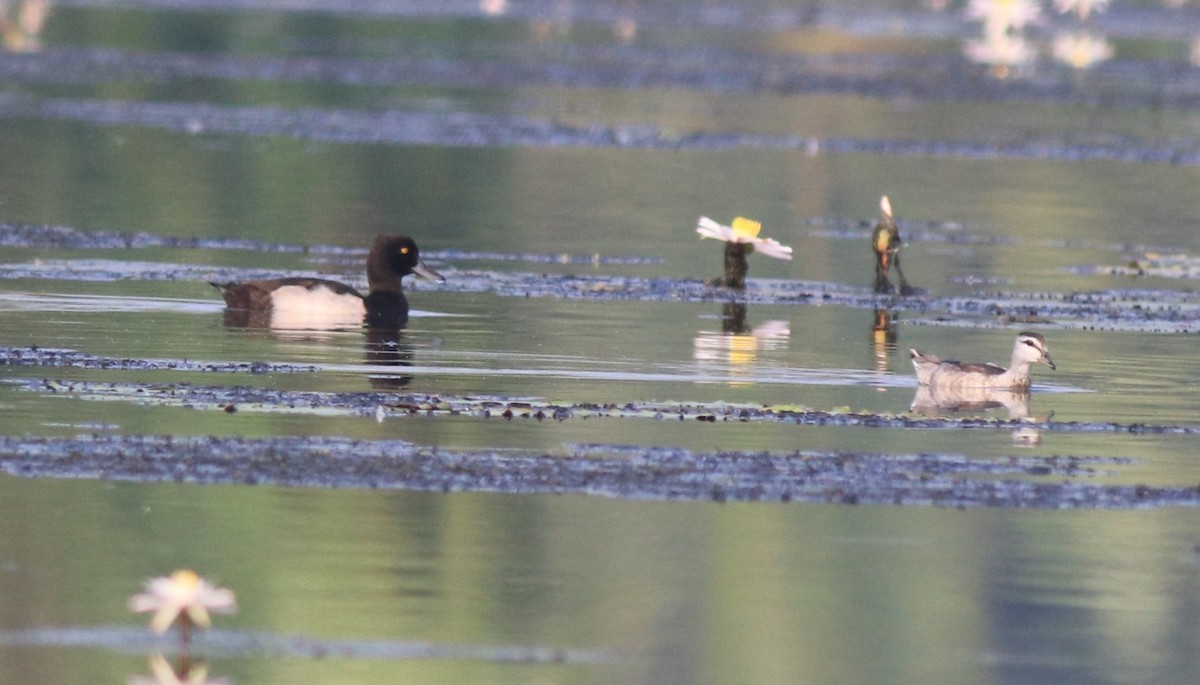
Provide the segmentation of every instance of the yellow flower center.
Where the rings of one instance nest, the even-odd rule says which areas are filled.
[[[744,217],[737,217],[732,222],[731,227],[736,235],[740,238],[756,238],[761,230],[761,223]]]
[[[189,590],[199,585],[200,579],[198,575],[192,570],[183,569],[175,571],[171,576],[172,581],[180,590]]]

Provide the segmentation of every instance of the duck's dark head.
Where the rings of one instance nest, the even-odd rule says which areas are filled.
[[[427,279],[445,282],[445,278],[422,263],[418,247],[413,239],[407,236],[381,235],[376,240],[368,256],[367,265],[368,280],[372,291],[381,290],[400,290],[400,278],[411,274],[416,274]]]

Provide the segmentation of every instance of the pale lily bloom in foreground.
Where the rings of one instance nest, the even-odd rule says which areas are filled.
[[[1066,14],[1072,12],[1077,13],[1079,17],[1085,19],[1093,12],[1100,13],[1106,10],[1110,0],[1054,0],[1054,4],[1057,11],[1061,14]]]
[[[206,628],[211,625],[210,612],[229,614],[235,613],[237,608],[236,598],[232,590],[216,587],[190,570],[178,570],[169,576],[150,578],[145,583],[145,592],[131,596],[128,601],[129,610],[137,613],[155,612],[150,624],[151,629],[159,633],[165,633],[175,621],[182,618],[181,627],[186,642],[191,624]]]
[[[1036,56],[1036,51],[1029,41],[1020,36],[1005,34],[989,34],[981,41],[967,41],[964,46],[964,54],[972,61],[997,67],[1018,67],[1030,64]]]
[[[782,260],[791,260],[793,249],[789,246],[785,246],[773,239],[758,237],[762,223],[741,217],[737,217],[730,226],[722,225],[707,217],[700,217],[696,231],[703,238],[710,238],[733,244],[744,244],[753,246],[754,251]]]
[[[508,0],[480,0],[480,9],[485,15],[494,17],[504,15],[508,10]]]
[[[1086,33],[1069,33],[1056,36],[1053,45],[1053,54],[1055,59],[1077,69],[1085,69],[1111,58],[1114,54],[1114,49],[1106,40]]]
[[[1031,0],[970,0],[964,10],[965,18],[984,22],[986,33],[1001,33],[1022,28],[1041,19],[1041,8],[1038,2]]]

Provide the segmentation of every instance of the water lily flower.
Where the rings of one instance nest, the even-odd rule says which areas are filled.
[[[216,587],[190,570],[176,570],[169,576],[150,578],[145,582],[145,592],[131,596],[128,601],[129,609],[135,613],[155,612],[150,624],[151,629],[158,633],[165,633],[174,622],[180,621],[183,641],[188,642],[191,624],[206,628],[211,625],[210,612],[230,614],[235,613],[237,608],[235,595],[232,590]]]
[[[1080,18],[1085,19],[1094,11],[1101,14],[1106,8],[1111,0],[1054,0],[1054,4],[1057,11],[1061,14],[1066,14],[1073,11],[1077,13]]]
[[[1065,33],[1056,37],[1053,44],[1053,54],[1055,59],[1077,69],[1085,69],[1111,58],[1114,53],[1113,47],[1105,40],[1087,33]]]
[[[985,24],[985,33],[1003,33],[1009,30],[1018,30],[1041,19],[1041,6],[1034,0],[969,0],[964,12],[967,19],[981,21]]]
[[[762,223],[742,217],[735,218],[731,226],[722,225],[707,217],[700,217],[696,231],[703,238],[711,238],[734,244],[743,244],[752,246],[754,251],[782,260],[791,260],[793,249],[789,246],[785,246],[773,239],[759,237]]]
[[[508,10],[508,0],[480,0],[479,5],[481,10],[485,15],[494,17],[504,15]]]

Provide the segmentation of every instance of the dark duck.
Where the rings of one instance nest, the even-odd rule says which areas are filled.
[[[227,307],[225,321],[227,325],[250,327],[292,328],[338,328],[361,325],[396,328],[407,324],[409,306],[402,287],[402,278],[410,274],[441,282],[446,279],[422,263],[416,243],[408,236],[382,235],[377,237],[366,259],[368,293],[364,295],[351,286],[336,281],[307,277],[296,277],[211,284],[221,292]]]

